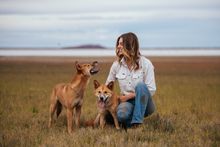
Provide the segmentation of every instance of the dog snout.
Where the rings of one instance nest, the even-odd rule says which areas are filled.
[[[104,97],[100,97],[100,100],[103,101],[104,101]]]
[[[90,71],[91,74],[95,74],[99,71],[98,62],[96,61],[95,60],[92,64],[92,69]]]

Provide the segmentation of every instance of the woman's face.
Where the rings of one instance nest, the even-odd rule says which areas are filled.
[[[123,38],[120,38],[118,42],[117,49],[117,55],[120,56],[122,55],[123,43]]]

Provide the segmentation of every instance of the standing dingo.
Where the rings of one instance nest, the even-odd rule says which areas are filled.
[[[50,114],[48,127],[50,128],[53,120],[53,115],[56,110],[57,116],[58,117],[62,110],[62,106],[66,107],[67,113],[67,123],[68,133],[72,133],[73,119],[73,110],[75,110],[75,117],[76,115],[75,122],[76,124],[79,128],[80,122],[81,108],[82,106],[85,89],[88,83],[91,76],[92,75],[97,73],[99,69],[98,68],[98,62],[96,61],[91,64],[78,64],[78,62],[75,63],[75,65],[77,72],[70,83],[63,83],[57,84],[54,88],[52,92],[50,103]]]

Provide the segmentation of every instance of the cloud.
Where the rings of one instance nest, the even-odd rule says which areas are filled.
[[[202,34],[207,37],[201,40],[215,36],[212,32],[220,32],[217,26],[220,26],[220,2],[217,0],[187,0],[183,1],[175,0],[147,0],[139,0],[135,1],[123,0],[113,0],[109,1],[97,0],[82,0],[78,1],[74,0],[9,0],[0,0],[1,3],[0,8],[0,46],[9,45],[16,41],[17,44],[21,45],[25,45],[25,38],[28,38],[29,44],[38,45],[47,45],[52,46],[58,44],[64,45],[86,43],[90,42],[95,43],[97,42],[109,46],[114,46],[115,38],[121,33],[129,31],[133,31],[139,34],[144,46],[151,44],[157,45],[161,42],[161,45],[166,44],[171,44],[177,42],[182,42],[183,45],[187,39],[187,35],[192,37],[204,37],[202,36],[196,36],[195,32],[201,27],[201,30],[205,30],[208,35]],[[172,41],[175,39],[181,38],[183,40]],[[167,32],[170,32],[170,37],[166,36]],[[180,36],[180,32],[187,32]],[[183,35],[186,39],[184,41]]]
[[[77,29],[82,28],[90,27],[91,28],[103,26],[107,26],[124,24],[132,22],[140,22],[147,21],[145,22],[171,21],[171,20],[175,21],[184,19],[187,20],[220,20],[220,10],[168,10],[160,11],[152,10],[150,11],[137,11],[115,12],[92,13],[74,14],[61,14],[57,15],[51,14],[33,14],[35,15],[16,14],[0,15],[0,30],[11,30],[15,29],[28,30],[50,30],[70,28],[77,30]]]
[[[192,8],[199,8],[206,9],[220,6],[220,2],[217,0],[186,0],[182,1],[178,0],[166,0],[168,1],[160,0],[139,0],[135,1],[131,0],[119,0],[121,1],[115,0],[108,1],[98,0],[82,0],[78,1],[74,0],[36,0],[1,0],[0,11],[0,13],[27,14],[49,14],[54,13],[52,14],[69,13],[76,13],[99,12],[103,12],[122,11],[126,11],[130,10],[134,11],[138,10],[142,10],[157,9],[157,10],[167,8],[165,9],[169,9],[178,8],[176,9],[185,8],[183,9]]]

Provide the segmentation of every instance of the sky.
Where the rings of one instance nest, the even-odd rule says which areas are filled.
[[[81,45],[82,44],[99,44],[110,48],[114,48],[117,37],[124,33],[133,32],[138,36],[140,47],[144,48],[194,47],[220,47],[220,0],[77,0],[0,0],[0,47],[37,47],[53,47],[57,48]]]

